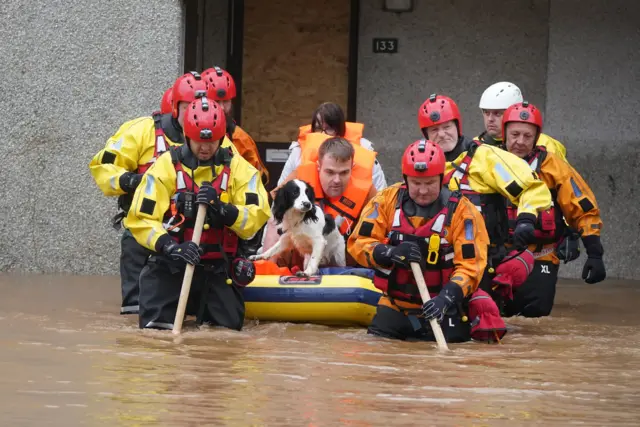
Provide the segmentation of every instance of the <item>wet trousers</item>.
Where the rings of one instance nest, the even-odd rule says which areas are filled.
[[[370,334],[392,339],[407,340],[436,341],[429,322],[422,318],[418,318],[414,316],[409,316],[404,313],[383,305],[378,305],[376,313],[368,329],[368,333]],[[447,313],[440,325],[447,342],[452,343],[466,342],[471,340],[469,322],[462,322],[460,315],[456,308],[451,308]]]
[[[196,315],[198,323],[205,323],[237,330],[241,330],[244,322],[245,308],[244,300],[240,289],[234,284],[230,285],[226,283],[227,276],[223,264],[211,264],[213,265],[197,266],[193,278],[186,310],[187,315]],[[174,322],[185,269],[185,265],[179,265],[160,255],[153,255],[149,259],[140,276],[140,297],[139,328],[172,329]]]
[[[137,314],[139,309],[139,280],[140,274],[148,259],[152,252],[139,244],[132,235],[129,230],[125,230],[121,239],[120,273],[121,279],[121,288],[122,300],[120,314]]]

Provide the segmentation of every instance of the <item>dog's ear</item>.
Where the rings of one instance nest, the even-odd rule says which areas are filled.
[[[312,186],[305,181],[303,181],[305,185],[305,193],[307,197],[312,204],[315,204],[315,192]]]
[[[284,215],[291,206],[287,196],[287,184],[278,190],[275,197],[272,212],[277,224],[281,224],[283,220]]]
[[[303,220],[305,223],[312,222],[318,222],[318,217],[316,213],[315,202],[315,197],[313,188],[309,184],[305,182],[305,193],[307,197],[313,206],[312,209],[305,213]]]

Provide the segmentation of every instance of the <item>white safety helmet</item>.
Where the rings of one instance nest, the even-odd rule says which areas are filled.
[[[514,104],[523,102],[523,97],[521,91],[515,84],[508,82],[498,82],[488,87],[483,93],[479,104],[479,108],[493,110],[504,110]]]

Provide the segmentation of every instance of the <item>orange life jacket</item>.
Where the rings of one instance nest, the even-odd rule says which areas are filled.
[[[341,196],[334,198],[325,198],[319,178],[317,162],[308,162],[298,167],[296,171],[296,178],[307,182],[314,190],[316,200],[322,208],[325,213],[329,214],[336,220],[336,224],[339,228],[340,232],[343,236],[349,236],[354,229],[363,208],[372,185],[372,164],[367,163],[363,166],[355,159],[350,181],[345,191]],[[365,149],[361,150],[370,151]]]
[[[352,122],[346,122],[345,126],[346,130],[344,137],[347,140],[353,143],[353,144],[360,145],[360,141],[363,135],[364,124]],[[308,136],[314,134],[312,131],[312,127],[309,123],[309,125],[301,126],[299,129],[298,141],[301,147],[304,148],[304,145]]]
[[[195,213],[191,219],[183,215],[185,204],[189,203],[193,206],[192,210],[196,212],[195,197],[199,190],[199,186],[195,183],[183,167],[176,149],[170,149],[171,155],[176,172],[176,194],[171,198],[170,208],[165,216],[165,224],[169,225],[168,233],[178,243],[192,240],[195,223]],[[221,225],[211,227],[202,231],[200,246],[204,252],[201,258],[205,260],[223,259],[228,256],[235,256],[238,246],[238,236],[227,227]],[[221,147],[219,150],[228,150],[228,154],[225,158],[223,170],[219,175],[215,176],[211,184],[220,195],[227,190],[230,179],[230,163],[233,153],[231,149]],[[179,217],[182,217],[182,222],[175,224]]]
[[[396,246],[405,241],[413,241],[417,243],[426,262],[426,269],[423,274],[429,293],[432,297],[438,294],[442,288],[449,280],[454,270],[454,246],[446,240],[447,230],[459,201],[458,193],[448,194],[443,191],[441,197],[444,207],[426,223],[417,229],[413,226],[402,208],[402,204],[406,186],[402,186],[397,194],[396,209],[391,230],[388,239],[389,244]],[[376,268],[373,282],[376,287],[382,291],[390,298],[409,303],[421,305],[422,300],[411,269],[394,267],[387,273]],[[436,250],[432,241],[433,236],[440,240]]]
[[[307,135],[305,143],[301,148],[301,156],[300,165],[304,164],[308,162],[317,162],[319,149],[323,142],[332,137],[321,133],[312,133]],[[374,166],[377,154],[376,152],[363,147],[350,141],[354,149],[354,161],[364,167],[367,167],[371,174]]]

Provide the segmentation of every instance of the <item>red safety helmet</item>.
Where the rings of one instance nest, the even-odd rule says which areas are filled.
[[[217,101],[230,100],[236,97],[236,88],[235,83],[231,75],[225,70],[217,66],[204,70],[201,75],[203,80],[205,80],[208,85],[208,96],[209,98]]]
[[[420,177],[426,177],[444,175],[446,161],[444,153],[441,147],[431,141],[422,139],[414,142],[408,146],[403,155],[402,164],[402,173],[405,176]]]
[[[178,118],[178,106],[180,102],[193,102],[196,98],[207,95],[207,85],[205,82],[197,72],[189,72],[179,77],[176,80],[172,88],[172,114],[174,118]]]
[[[172,112],[172,93],[173,87],[169,87],[164,93],[162,97],[161,104],[161,108],[160,110],[161,114],[167,114]]]
[[[507,123],[512,122],[530,123],[537,127],[536,143],[539,136],[542,130],[543,122],[542,115],[539,109],[535,105],[531,104],[527,101],[522,101],[524,102],[515,104],[506,109],[503,115],[502,122],[502,133],[506,141],[506,127]]]
[[[423,129],[440,124],[453,120],[456,121],[458,132],[458,136],[462,136],[462,129],[461,116],[457,104],[449,97],[441,95],[432,94],[420,107],[418,113],[418,122],[421,130]]]
[[[185,135],[190,141],[199,142],[211,142],[220,140],[226,135],[226,121],[224,112],[218,103],[205,97],[201,97],[191,102],[186,111],[183,128]]]

